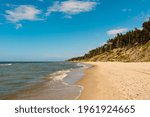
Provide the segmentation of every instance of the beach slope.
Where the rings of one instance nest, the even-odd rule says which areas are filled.
[[[135,100],[139,99],[139,100],[143,99],[146,100],[150,99],[150,62],[127,63],[119,62],[87,62],[87,64],[89,64],[93,66],[94,67],[88,68],[90,69],[85,70],[85,75],[77,84],[81,85],[85,88],[84,89],[79,98],[79,100],[129,100],[127,99]]]

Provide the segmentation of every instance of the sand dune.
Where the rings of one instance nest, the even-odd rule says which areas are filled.
[[[130,99],[134,100],[143,99],[145,100],[150,99],[150,62],[132,63],[111,62],[89,62],[87,63],[92,65],[94,66],[90,68],[85,71],[85,77],[77,83],[85,87],[79,99],[94,100],[115,100],[119,99],[124,100]]]

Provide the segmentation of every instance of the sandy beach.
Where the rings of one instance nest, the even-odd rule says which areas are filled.
[[[77,84],[81,85],[85,88],[84,89],[79,98],[79,100],[143,100],[149,100],[150,98],[150,62],[132,63],[112,62],[90,62],[86,63],[92,65],[93,66],[85,71],[85,75]]]

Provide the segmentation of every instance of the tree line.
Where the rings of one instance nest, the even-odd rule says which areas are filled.
[[[72,58],[73,59],[69,59],[69,61],[75,61],[86,60],[97,55],[99,55],[105,52],[107,52],[114,49],[119,48],[131,48],[138,45],[147,43],[150,39],[150,19],[149,17],[149,21],[143,23],[142,29],[135,28],[134,30],[126,32],[125,34],[117,34],[114,38],[110,39],[106,42],[107,43],[95,49],[91,50],[86,54],[84,56]]]

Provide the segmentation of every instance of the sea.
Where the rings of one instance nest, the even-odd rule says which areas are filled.
[[[77,83],[84,75],[84,69],[91,67],[82,63],[64,62],[0,62],[0,100],[73,100],[78,98],[84,88],[83,86],[77,85]]]

